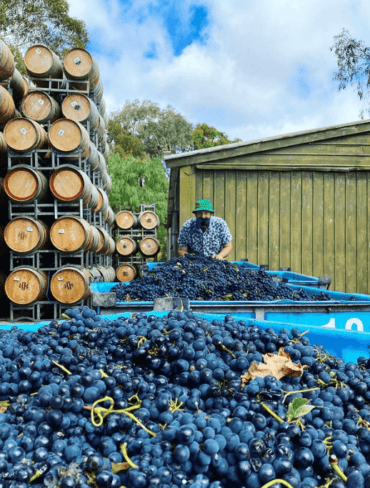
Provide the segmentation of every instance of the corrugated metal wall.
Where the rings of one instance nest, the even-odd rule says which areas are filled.
[[[283,266],[307,275],[320,276],[327,275],[332,277],[331,289],[353,293],[370,293],[369,279],[370,275],[370,223],[368,217],[370,204],[368,187],[369,183],[369,173],[364,171],[346,173],[340,172],[283,171],[205,170],[195,169],[188,167],[180,168],[180,227],[190,217],[195,200],[202,198],[210,199],[214,203],[215,215],[225,219],[233,236],[234,249],[229,260],[248,258],[250,262],[269,265],[270,269],[278,269]]]

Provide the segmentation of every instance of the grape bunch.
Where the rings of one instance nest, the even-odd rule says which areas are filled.
[[[330,296],[323,292],[313,295],[309,295],[301,288],[297,290],[291,288],[284,282],[277,283],[273,280],[272,276],[262,269],[252,270],[245,264],[237,264],[198,255],[187,254],[182,257],[174,258],[162,264],[158,264],[152,271],[141,279],[134,281],[129,284],[117,284],[112,290],[116,292],[117,301],[136,300],[152,300],[166,296],[179,297],[186,297],[193,300],[222,300],[245,301],[268,301],[286,299],[301,301],[325,301],[330,300]]]
[[[28,486],[56,488],[117,488],[123,486],[137,488],[226,488],[233,486],[252,488],[290,486],[294,488],[370,488],[370,360],[362,356],[356,365],[331,356],[319,345],[310,345],[309,339],[297,329],[263,330],[227,315],[211,322],[189,311],[182,312],[173,310],[163,317],[141,313],[134,314],[129,318],[105,319],[86,307],[76,307],[65,312],[71,319],[60,322],[53,321],[34,332],[25,332],[14,327],[9,331],[0,330],[0,488],[24,488]],[[261,363],[265,354],[276,354],[282,347],[292,361],[304,365],[302,376],[277,379],[273,376],[257,377],[245,384],[242,377],[253,363]],[[291,408],[296,401],[305,403],[299,412]]]

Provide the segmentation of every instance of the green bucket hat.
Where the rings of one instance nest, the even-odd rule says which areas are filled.
[[[195,213],[199,211],[205,211],[214,212],[213,208],[212,207],[212,203],[208,200],[204,199],[196,201],[193,213]]]

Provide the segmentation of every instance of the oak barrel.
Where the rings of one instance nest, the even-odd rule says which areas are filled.
[[[110,149],[108,143],[106,143],[102,148],[101,153],[102,151],[102,153],[106,159],[107,160],[108,160],[110,153]]]
[[[52,123],[59,118],[61,111],[58,102],[52,97],[46,93],[39,90],[31,91],[31,92],[23,98],[21,106],[23,115],[28,118],[34,120],[40,124],[47,124],[48,122]]]
[[[6,80],[12,76],[15,68],[14,58],[8,46],[0,39],[0,80]]]
[[[31,217],[14,217],[6,226],[4,232],[4,238],[7,245],[13,252],[20,254],[29,254],[47,247],[49,240],[49,230],[47,226],[44,222],[35,219]]]
[[[117,267],[116,272],[116,278],[121,282],[129,282],[134,280],[137,276],[137,268],[135,265],[126,263],[128,264],[122,264]]]
[[[65,117],[80,123],[89,122],[91,130],[95,131],[99,128],[100,118],[99,113],[97,108],[93,101],[83,94],[77,93],[73,93],[67,96],[66,96],[62,103],[62,112]]]
[[[50,290],[52,295],[58,302],[66,304],[73,304],[88,298],[90,294],[90,279],[91,275],[87,269],[79,266],[68,265],[61,268],[52,276],[50,283]]]
[[[92,184],[91,186],[91,190],[90,197],[87,199],[86,204],[89,208],[94,209],[98,205],[99,199],[99,193],[97,188]]]
[[[37,149],[42,149],[48,145],[48,137],[46,132],[40,124],[30,119],[19,117],[11,120],[7,123],[4,129],[4,135],[8,147],[17,152],[26,152]]]
[[[63,79],[63,66],[58,56],[46,46],[42,45],[33,45],[25,52],[24,61],[28,75],[32,77],[35,84],[42,87],[47,87],[49,83],[36,78],[46,78]]]
[[[109,204],[107,210],[102,212],[103,218],[109,227],[113,227],[115,223],[115,214]]]
[[[76,48],[69,51],[65,56],[63,65],[67,78],[73,81],[73,87],[84,90],[86,87],[86,83],[78,83],[79,80],[89,81],[91,91],[98,86],[100,76],[98,64],[91,54],[85,50],[80,48]]]
[[[8,91],[0,84],[0,125],[6,124],[10,120],[16,116],[16,111],[14,101],[12,97]]]
[[[109,205],[109,202],[108,197],[104,190],[103,190],[100,188],[98,188],[98,203],[96,207],[94,208],[93,209],[94,212],[101,211],[103,214],[103,216],[105,211],[106,213]]]
[[[116,274],[116,273],[113,267],[109,266],[101,266],[99,265],[95,267],[101,272],[105,282],[112,282],[115,280]]]
[[[87,157],[90,149],[89,144],[89,136],[85,128],[80,123],[73,120],[65,119],[59,119],[53,123],[49,131],[49,139],[51,144],[56,150],[61,152],[65,158],[78,159],[76,155],[76,151],[81,151],[81,157]]]
[[[116,249],[118,253],[119,254],[123,256],[130,256],[136,253],[138,249],[137,243],[133,238],[126,236],[127,237],[123,237],[118,241],[116,243]]]
[[[35,302],[40,301],[45,297],[47,291],[48,281],[47,274],[43,271],[34,268],[30,266],[21,266],[14,269],[7,278],[5,284],[5,292],[10,301],[19,305],[29,305]]]
[[[112,188],[112,181],[110,175],[105,171],[102,175],[103,185],[103,189],[109,194]]]
[[[109,256],[110,256],[114,254],[116,250],[116,243],[112,237],[109,237],[108,242],[108,248],[106,252],[104,253]]]
[[[103,119],[106,113],[106,103],[104,99],[102,99],[99,103],[97,107],[100,114],[103,117]],[[108,124],[105,121],[106,125]]]
[[[15,69],[12,76],[6,81],[0,81],[0,83],[4,88],[8,89],[8,81],[11,90],[12,96],[14,101],[19,101],[25,96],[26,96],[29,90],[29,86],[28,82],[21,74],[17,69]]]
[[[87,157],[87,163],[89,164],[92,171],[95,171],[99,169],[100,162],[99,153],[95,145],[90,140],[89,145],[89,153]]]
[[[48,182],[43,173],[26,165],[17,165],[7,173],[4,179],[4,189],[10,200],[16,202],[31,202],[35,200],[42,201],[45,199],[48,191]]]
[[[69,202],[74,202],[82,199],[86,206],[91,200],[91,196],[93,191],[93,186],[88,176],[82,171],[71,165],[64,165],[51,174],[49,182],[50,189],[55,198],[60,201]]]
[[[140,241],[139,246],[139,250],[142,255],[147,256],[153,256],[157,254],[160,250],[160,243],[156,238],[152,237],[145,237]]]
[[[0,132],[0,153],[7,153],[7,145],[5,139],[5,138],[2,132]]]
[[[144,229],[149,230],[155,229],[155,228],[159,227],[160,222],[158,217],[154,212],[150,211],[145,211],[139,214],[138,218],[139,226]]]
[[[132,211],[126,210],[122,210],[116,214],[116,216],[115,220],[118,227],[119,228],[125,230],[138,227],[137,226],[138,222],[137,216],[134,215]]]
[[[50,238],[51,242],[55,248],[62,252],[69,253],[74,253],[83,250],[88,251],[92,245],[92,232],[91,225],[84,219],[72,216],[65,216],[56,220],[52,225],[50,229]]]
[[[102,101],[103,97],[103,91],[104,93],[103,85],[101,80],[99,80],[96,86],[93,88],[90,87],[90,91],[89,96],[93,98],[96,103],[98,104]]]

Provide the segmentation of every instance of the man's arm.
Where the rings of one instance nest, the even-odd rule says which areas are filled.
[[[188,248],[184,246],[179,246],[178,249],[178,256],[183,256],[188,253]]]
[[[227,257],[231,252],[233,248],[232,243],[230,242],[228,243],[226,243],[221,251],[221,252],[216,255],[212,256],[216,259],[219,260],[221,260]]]

